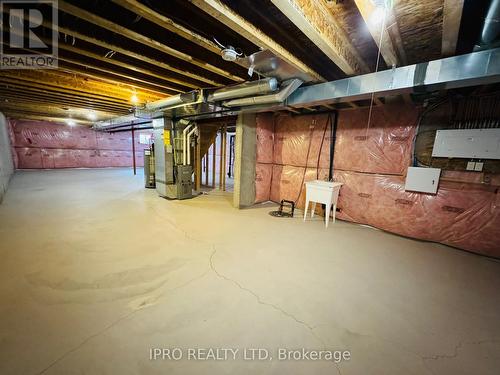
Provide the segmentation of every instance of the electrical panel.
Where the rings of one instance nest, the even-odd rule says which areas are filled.
[[[425,193],[436,194],[438,187],[441,169],[435,168],[413,167],[409,167],[407,173],[405,186],[405,190],[408,191],[421,192]]]
[[[433,157],[462,158],[473,159],[500,159],[500,127],[493,129],[459,129],[437,130],[432,154]]]

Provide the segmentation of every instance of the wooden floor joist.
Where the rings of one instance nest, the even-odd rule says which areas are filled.
[[[83,34],[67,28],[59,26],[58,28],[59,32],[98,46],[121,54],[125,56],[131,57],[139,61],[143,61],[150,64],[163,69],[204,83],[213,86],[221,86],[221,84],[217,82],[207,78],[184,70],[178,69],[161,61],[154,59],[120,47],[109,43]],[[195,89],[200,87],[201,85],[179,79],[168,77],[171,82]]]
[[[9,75],[3,74],[5,75],[0,76],[0,82],[9,84],[15,86],[20,84],[24,84],[24,86],[38,88],[43,90],[56,92],[68,94],[70,97],[75,95],[92,99],[105,99],[109,101],[121,104],[126,99],[120,99],[113,96],[109,96],[101,94],[97,94],[84,91],[74,88],[74,87],[65,85],[61,83],[53,82],[48,82],[44,80],[40,80],[31,78],[26,78],[22,76]]]
[[[255,26],[233,11],[219,0],[188,0],[193,4],[234,31],[261,48],[269,50],[282,59],[300,70],[311,75],[316,81],[324,81],[324,78],[305,64],[295,56]]]
[[[103,62],[107,64],[115,65],[128,70],[150,76],[165,82],[165,87],[166,87],[173,91],[179,92],[185,92],[189,90],[189,87],[185,87],[184,89],[181,89],[171,86],[172,82],[169,78],[156,73],[150,70],[137,66],[122,62],[112,58],[107,58],[95,53],[72,46],[68,44],[60,43],[58,45],[59,49],[63,49],[82,56]],[[146,83],[149,83],[149,81],[142,81]]]
[[[442,47],[442,57],[448,57],[455,54],[457,45],[464,4],[464,0],[444,0],[443,13],[443,24]]]
[[[347,75],[351,75],[365,73],[369,73],[369,68],[350,41],[346,33],[331,14],[322,0],[271,0],[274,5],[293,23]]]
[[[384,60],[389,67],[401,65],[397,50],[390,35],[388,26],[391,26],[391,21],[395,22],[394,18],[392,15],[392,10],[384,7],[378,7],[370,0],[355,0],[356,5],[365,22],[367,29],[368,29]]]
[[[243,79],[231,73],[196,58],[186,53],[179,51],[151,38],[121,26],[87,11],[72,5],[62,0],[59,0],[58,5],[59,10],[79,18],[103,28],[121,35],[135,41],[156,49],[164,53],[201,68],[231,80],[238,82],[244,81]]]
[[[62,107],[77,108],[86,108],[105,111],[105,112],[120,113],[128,113],[128,107],[107,105],[102,103],[90,102],[58,97],[53,95],[51,96],[35,95],[31,92],[24,92],[16,90],[8,90],[0,88],[0,94],[4,102],[27,104],[32,103]]]
[[[220,47],[212,41],[178,24],[171,19],[157,12],[151,8],[135,0],[110,0],[119,5],[154,23],[159,26],[168,30],[214,53],[219,54],[220,52]]]

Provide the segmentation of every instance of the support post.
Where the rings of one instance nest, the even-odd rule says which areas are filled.
[[[223,155],[223,143],[224,145],[223,138],[223,130],[221,126],[220,130],[221,134],[220,140],[221,139],[220,145],[219,166],[219,189],[222,190],[223,174],[223,163],[222,159]]]
[[[195,166],[196,170],[195,177],[195,190],[200,190],[201,184],[202,171],[201,164],[202,160],[201,159],[201,131],[198,131],[198,136],[196,140],[196,159]]]
[[[226,192],[226,174],[227,154],[227,128],[225,124],[223,127],[223,138],[222,136],[223,142],[222,141],[223,147],[222,165],[223,167],[222,174],[222,190]]]
[[[212,148],[212,188],[215,188],[216,170],[216,148],[217,132],[213,141]]]
[[[135,137],[134,128],[132,126],[131,132],[132,144],[132,148],[133,170],[135,176],[136,174],[136,163],[135,146]]]
[[[249,207],[255,203],[255,186],[256,164],[256,114],[252,113],[242,113],[238,115],[236,126],[235,149],[234,176],[234,184],[233,205],[237,208]]]
[[[205,185],[208,186],[209,175],[208,166],[209,163],[208,162],[209,154],[208,149],[204,157],[205,173]]]

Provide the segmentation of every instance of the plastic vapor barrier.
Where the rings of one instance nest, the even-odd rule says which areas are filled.
[[[115,133],[97,132],[85,126],[76,126],[72,127],[65,125],[46,122],[10,120],[13,149],[17,168],[36,169],[71,168],[129,167],[133,165],[132,150],[132,137],[130,131]],[[143,150],[150,146],[139,143],[140,134],[151,134],[151,131],[135,131],[136,166],[143,166]]]
[[[458,171],[443,171],[437,195],[409,192],[405,192],[404,186],[407,167],[411,165],[413,144],[420,109],[412,106],[386,106],[373,107],[372,118],[368,129],[368,109],[348,110],[339,112],[334,159],[334,179],[344,183],[340,192],[337,217],[344,220],[370,225],[390,232],[413,238],[438,242],[490,256],[500,257],[500,175]],[[303,208],[305,201],[304,181],[328,178],[330,143],[330,126],[327,114],[302,116],[258,114],[257,122],[256,203],[270,200],[278,203],[283,199],[295,201],[298,208]]]
[[[441,182],[437,195],[408,192],[404,191],[404,177],[341,171],[336,171],[334,175],[336,180],[344,183],[341,189],[338,206],[341,210],[336,217],[346,220],[371,225],[378,228],[405,236],[438,242],[492,256],[500,256],[500,204],[498,188],[464,183]]]

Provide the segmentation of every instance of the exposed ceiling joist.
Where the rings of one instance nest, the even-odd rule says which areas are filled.
[[[74,107],[87,108],[99,110],[103,110],[108,112],[121,113],[128,112],[129,107],[105,104],[100,102],[94,102],[74,100],[58,96],[53,94],[49,95],[48,94],[44,95],[33,91],[24,91],[17,89],[8,89],[0,87],[0,93],[2,98],[10,102],[31,103],[41,103],[49,105]]]
[[[0,78],[0,82],[6,83],[13,86],[23,84],[24,86],[37,88],[46,91],[51,91],[63,93],[69,96],[75,96],[75,95],[92,99],[104,99],[110,102],[114,102],[121,105],[126,98],[120,99],[114,96],[92,93],[84,90],[78,89],[71,85],[67,85],[60,81],[55,81],[49,82],[39,79],[35,79],[31,77],[24,77],[20,75],[8,74],[4,73]]]
[[[128,110],[132,107],[125,102],[121,103],[113,103],[95,99],[72,97],[61,93],[50,91],[44,91],[36,88],[24,87],[21,85],[13,85],[6,83],[0,82],[0,91],[6,95],[10,94],[15,98],[24,98],[27,100],[36,100],[41,99],[52,100],[56,103],[63,104],[70,104],[88,106],[99,106],[104,108],[122,110]]]
[[[443,24],[442,47],[442,56],[445,57],[455,55],[463,10],[464,0],[444,0],[443,15]]]
[[[221,86],[221,84],[208,78],[173,67],[161,61],[153,59],[137,53],[103,41],[93,38],[70,29],[59,26],[58,28],[59,32],[98,46],[133,58],[153,65],[158,67],[201,82],[214,86]],[[189,82],[169,77],[171,82],[192,88],[199,88],[199,86]]]
[[[92,112],[85,108],[74,108],[71,110],[66,110],[60,107],[52,105],[47,105],[43,107],[43,111],[39,105],[32,103],[27,103],[11,102],[5,103],[0,102],[0,108],[9,110],[14,111],[21,111],[24,113],[38,113],[42,112],[48,114],[75,119],[88,120],[88,114],[91,113],[101,119],[106,119],[111,118],[116,116],[116,113],[98,110],[92,110]]]
[[[113,57],[107,58],[95,53],[89,51],[74,47],[70,45],[63,43],[59,43],[58,48],[66,50],[75,53],[84,57],[90,58],[109,64],[115,65],[131,71],[140,73],[164,81],[168,84],[173,83],[169,78],[156,73],[150,70],[122,62],[112,58]],[[171,86],[164,86],[164,88],[168,88],[173,91],[180,92],[184,92],[188,90],[181,90]],[[151,83],[148,81],[144,81],[144,83]]]
[[[200,67],[206,70],[231,80],[238,82],[244,81],[244,79],[212,65],[193,57],[188,54],[176,50],[168,46],[153,39],[121,26],[87,11],[60,0],[59,0],[58,5],[59,10],[71,15],[79,18],[115,33],[122,35],[130,39],[156,49],[164,53],[196,66]]]
[[[131,75],[121,73],[93,64],[86,63],[78,60],[58,55],[59,63],[59,67],[61,68],[107,82],[128,85],[135,88],[159,94],[165,96],[169,96],[173,94],[181,93],[184,91],[175,88],[154,82],[145,80]],[[80,66],[81,68],[74,67],[73,65]],[[65,62],[72,65],[65,64],[60,62]],[[115,77],[121,77],[119,79]]]
[[[228,27],[256,45],[263,49],[267,49],[285,61],[302,71],[311,75],[318,81],[324,81],[323,77],[309,67],[283,47],[255,26],[247,21],[218,0],[188,0],[193,4],[214,18],[225,24]]]
[[[132,87],[147,91],[150,91],[165,96],[184,92],[183,90],[162,84],[146,80],[126,74],[121,73],[93,64],[91,64],[67,57],[61,56],[60,53],[58,57],[59,63],[59,69],[64,69],[101,80],[113,83],[118,83],[128,85]],[[73,67],[70,65],[60,64],[64,62],[83,67],[83,69]],[[91,69],[105,74],[98,74],[86,71],[86,69]],[[113,76],[116,76],[128,80],[128,81],[122,81],[118,80]],[[83,56],[93,57],[97,55],[89,53]],[[141,83],[143,85],[131,84],[129,81]],[[60,48],[66,49],[71,48],[71,46],[64,45],[66,46]],[[36,51],[25,49],[27,51],[36,53]],[[157,88],[163,89],[161,91],[157,89]]]
[[[380,50],[380,53],[388,66],[398,66],[402,64],[398,56],[396,48],[390,35],[388,26],[391,26],[391,21],[396,22],[395,17],[392,16],[392,10],[387,8],[378,7],[370,0],[355,0],[356,5],[365,22],[366,26],[373,38],[377,46]]]
[[[319,0],[271,0],[274,5],[288,18],[346,74],[350,75],[369,72],[369,68],[350,41],[347,35],[337,22],[323,2]]]
[[[68,117],[61,117],[50,114],[45,112],[27,113],[23,111],[18,111],[5,109],[1,111],[8,117],[17,118],[15,119],[32,120],[47,121],[60,123],[64,123],[68,121]],[[94,123],[93,121],[77,119],[72,119],[75,123],[87,125],[91,125]]]
[[[159,13],[147,6],[135,0],[111,0],[115,3],[126,8],[127,9],[134,12],[138,15],[175,34],[194,43],[195,44],[209,51],[218,55],[220,54],[220,47],[212,41],[194,32],[175,22],[171,19]],[[240,65],[245,66],[237,61],[234,62]]]

